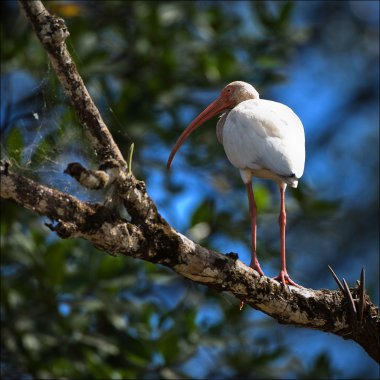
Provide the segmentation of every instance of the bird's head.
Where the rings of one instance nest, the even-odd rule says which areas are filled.
[[[259,99],[259,94],[253,86],[243,81],[234,81],[225,86],[217,99],[213,101],[210,105],[195,118],[183,132],[178,139],[170,154],[166,167],[170,168],[174,156],[188,136],[196,129],[211,118],[227,110],[232,109],[240,103],[246,100],[253,99]]]
[[[221,99],[221,101],[230,106],[226,109],[231,109],[243,101],[251,99],[259,99],[259,94],[253,86],[248,83],[241,81],[234,81],[225,86],[222,91],[218,99]]]

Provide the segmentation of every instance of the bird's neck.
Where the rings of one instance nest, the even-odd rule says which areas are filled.
[[[220,116],[216,126],[216,135],[219,142],[219,143],[223,145],[223,130],[225,123],[226,119],[228,115],[231,110],[228,110],[223,113]]]

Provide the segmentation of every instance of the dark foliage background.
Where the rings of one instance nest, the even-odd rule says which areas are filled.
[[[367,268],[368,294],[378,303],[379,75],[379,3],[374,1],[234,2],[48,1],[47,8],[65,19],[71,34],[68,43],[81,74],[123,152],[134,142],[133,171],[137,177],[146,181],[150,193],[165,218],[178,230],[204,245],[225,252],[235,251],[245,263],[249,258],[249,221],[245,191],[237,171],[230,166],[215,138],[215,120],[196,133],[176,157],[171,173],[164,166],[171,147],[187,123],[209,103],[223,86],[234,79],[253,83],[263,97],[280,101],[292,107],[304,122],[307,142],[306,171],[298,189],[288,191],[288,258],[291,277],[308,288],[336,288],[327,270],[328,263],[353,286],[363,264]],[[10,203],[1,200],[1,338],[2,378],[240,378],[333,378],[377,378],[379,369],[358,345],[324,333],[281,326],[261,313],[246,308],[239,313],[237,299],[195,285],[163,268],[126,258],[109,256],[80,240],[59,240],[44,227],[45,220]],[[103,195],[85,191],[62,173],[68,162],[79,161],[90,166],[97,164],[41,46],[15,1],[2,1],[1,6],[1,155],[11,160],[14,170],[85,199],[100,201]],[[279,267],[279,241],[277,221],[279,198],[276,188],[268,182],[255,180],[254,187],[259,209],[259,255],[266,274],[275,275]]]

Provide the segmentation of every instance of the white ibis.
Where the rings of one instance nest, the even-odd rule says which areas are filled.
[[[281,245],[281,270],[275,279],[283,284],[298,286],[289,276],[286,269],[285,238],[286,215],[285,208],[285,192],[287,185],[295,188],[298,184],[298,180],[303,174],[305,158],[305,139],[303,125],[295,113],[288,107],[280,103],[268,100],[260,99],[257,90],[251,85],[241,81],[234,81],[226,86],[221,92],[220,96],[192,121],[178,139],[169,157],[167,165],[169,169],[176,153],[187,137],[202,124],[217,114],[222,114],[217,124],[217,138],[222,145],[229,160],[239,170],[243,181],[247,187],[250,214],[252,219],[251,231],[252,243],[250,267],[257,271],[260,275],[264,275],[257,258],[256,247],[256,205],[252,188],[251,179],[255,177],[274,180],[279,186],[281,198],[281,206],[279,218]]]

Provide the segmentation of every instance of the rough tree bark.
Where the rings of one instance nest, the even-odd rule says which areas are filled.
[[[99,168],[95,171],[85,169],[80,163],[71,163],[65,171],[86,187],[94,188],[111,187],[113,191],[112,202],[107,202],[103,205],[82,202],[69,194],[44,186],[13,172],[8,162],[3,161],[1,167],[1,196],[50,219],[53,223],[46,225],[63,238],[84,238],[107,252],[141,259],[166,266],[188,279],[220,291],[228,291],[247,304],[275,318],[279,323],[311,328],[336,334],[346,339],[352,339],[362,346],[371,357],[379,363],[380,357],[380,318],[378,309],[367,296],[363,297],[361,286],[348,291],[315,290],[282,285],[267,277],[263,277],[240,261],[235,253],[223,254],[205,248],[193,242],[173,229],[161,216],[147,193],[144,183],[136,179],[128,170],[128,166],[91,98],[66,47],[65,40],[69,33],[63,20],[50,14],[40,1],[21,0],[21,4],[37,35],[48,55],[59,79],[75,110],[81,124],[87,133],[89,142],[99,158]],[[131,218],[123,219],[116,211],[117,207],[125,207]],[[353,312],[360,309],[359,317]],[[352,294],[351,302],[348,293]]]

